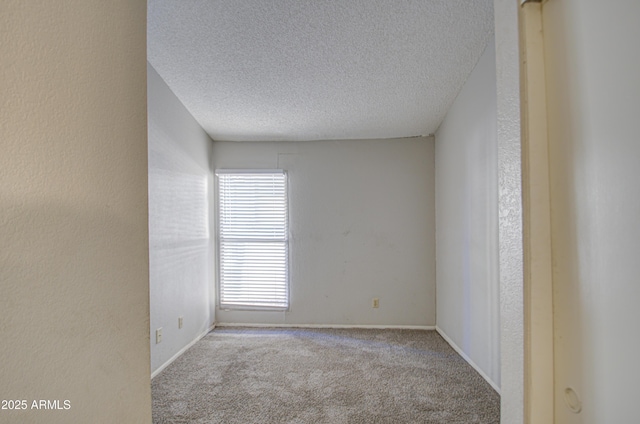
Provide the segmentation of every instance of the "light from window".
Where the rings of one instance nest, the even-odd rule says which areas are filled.
[[[222,309],[288,309],[288,211],[286,171],[281,170],[255,171],[219,170],[216,172],[218,185],[218,232],[219,304]]]

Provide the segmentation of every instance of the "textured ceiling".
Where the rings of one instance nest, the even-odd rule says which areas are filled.
[[[493,31],[492,0],[148,0],[148,60],[211,137],[218,140],[310,140],[386,138],[407,137],[434,133],[480,56]]]

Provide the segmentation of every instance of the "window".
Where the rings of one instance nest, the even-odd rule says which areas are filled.
[[[216,171],[218,186],[218,265],[219,273],[218,290],[220,307],[227,309],[270,309],[279,310],[288,309],[288,220],[287,179],[286,172],[282,170],[257,170],[253,171],[220,170]]]

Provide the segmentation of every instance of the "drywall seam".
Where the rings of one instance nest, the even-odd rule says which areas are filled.
[[[456,352],[484,378],[499,395],[501,395],[501,391],[499,386],[472,360],[452,339],[448,337],[446,333],[439,327],[435,325],[435,329]]]
[[[435,330],[436,326],[404,325],[359,325],[337,324],[267,324],[245,323],[221,323],[216,325],[219,327],[240,327],[263,328],[267,328],[271,327],[276,328],[307,328],[330,329],[398,329],[421,330]]]
[[[216,327],[215,323],[206,330],[200,334],[191,342],[185,346],[157,369],[151,374],[151,379],[152,379],[162,372],[168,366],[183,354],[191,347],[199,341]]]

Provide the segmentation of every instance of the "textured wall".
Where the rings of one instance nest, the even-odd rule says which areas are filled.
[[[497,170],[495,45],[491,39],[482,56],[449,111],[435,136],[436,200],[437,325],[483,372],[496,388],[500,383],[500,341],[498,258]]]
[[[501,422],[512,424],[522,423],[524,419],[524,295],[523,291],[524,279],[522,207],[521,137],[520,116],[520,86],[518,20],[519,0],[494,0],[495,24],[497,97],[498,133],[499,253],[501,339]]]
[[[148,66],[149,190],[150,288],[151,366],[152,373],[208,329],[213,322],[214,289],[213,247],[210,232],[213,227],[213,187],[210,160],[212,145],[211,140],[150,65]],[[155,330],[162,327],[163,331],[162,342],[156,345]],[[178,327],[178,317],[183,317],[183,329]]]
[[[623,423],[638,422],[637,383],[640,379],[638,325],[640,321],[640,285],[637,278],[640,273],[640,205],[639,168],[640,156],[638,106],[640,95],[640,50],[637,45],[640,35],[637,19],[640,14],[640,3],[632,1],[603,2],[570,0],[557,0],[543,4],[543,18],[547,72],[552,219],[552,232],[554,275],[556,422],[591,424],[607,422]],[[582,411],[578,414],[572,413],[565,403],[565,390],[571,387],[582,401]]]
[[[216,322],[239,322],[291,324],[398,325],[435,325],[435,266],[434,147],[432,138],[276,143],[265,142],[253,143],[214,142],[213,162],[216,168],[283,168],[289,171],[291,308],[289,312],[257,312],[217,311]],[[372,308],[372,297],[380,298],[380,309]]]
[[[148,256],[145,30],[145,2],[76,0],[61,2],[3,0],[0,14],[2,70],[0,140],[2,151],[0,158],[0,312],[0,399],[26,399],[30,409],[32,400],[70,401],[68,410],[56,411],[31,409],[24,411],[0,411],[0,421],[21,423],[150,422]]]

